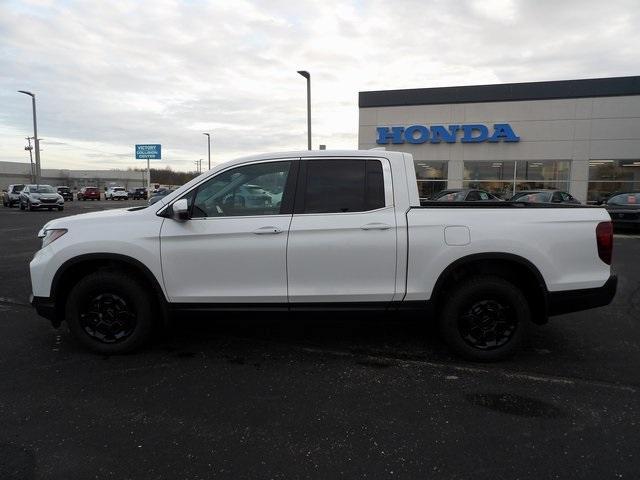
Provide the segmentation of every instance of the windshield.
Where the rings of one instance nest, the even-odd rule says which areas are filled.
[[[623,194],[620,194],[613,197],[608,200],[606,204],[615,205],[640,205],[640,193],[627,193]]]
[[[521,192],[515,194],[511,199],[512,201],[516,201],[535,203],[546,203],[551,201],[552,192],[531,192],[529,193],[525,192]]]
[[[66,193],[70,191],[71,190],[67,187],[58,187],[58,191],[61,192],[62,192]]]
[[[445,194],[437,198],[438,199],[435,200],[444,202],[447,201],[462,201],[465,199],[466,193],[465,191],[462,191],[458,192],[453,192]]]
[[[46,185],[31,185],[29,188],[30,193],[55,193],[55,191],[52,186]]]
[[[14,185],[12,189],[11,193],[17,193],[21,192],[24,188],[24,185]]]
[[[113,191],[124,191],[124,188],[122,187],[117,187],[113,188]]]

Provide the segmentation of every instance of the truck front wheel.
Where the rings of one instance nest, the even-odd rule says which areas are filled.
[[[71,335],[83,346],[99,354],[120,354],[134,351],[149,340],[152,329],[152,317],[151,302],[148,291],[133,277],[111,270],[105,270],[90,274],[80,280],[71,290],[66,303],[66,319]]]
[[[520,289],[507,280],[493,276],[476,276],[463,281],[450,293],[441,310],[439,324],[442,335],[450,348],[459,355],[472,361],[497,361],[509,357],[517,350],[525,336],[530,323],[531,315],[529,303]]]

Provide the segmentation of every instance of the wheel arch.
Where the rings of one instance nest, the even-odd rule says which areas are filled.
[[[160,314],[165,324],[167,320],[167,300],[159,281],[149,268],[137,259],[126,255],[107,252],[85,254],[69,259],[60,266],[53,277],[50,296],[55,300],[57,319],[64,320],[66,301],[69,293],[79,278],[103,268],[118,268],[122,271],[133,275],[149,287],[158,300],[158,304],[160,308]]]
[[[532,313],[532,318],[535,323],[541,324],[546,323],[548,316],[548,292],[544,278],[536,266],[526,258],[513,254],[498,252],[488,252],[469,255],[458,259],[447,266],[439,276],[434,286],[431,297],[434,308],[438,310],[448,290],[454,287],[456,283],[470,276],[477,275],[495,275],[512,282],[521,289],[528,300]]]

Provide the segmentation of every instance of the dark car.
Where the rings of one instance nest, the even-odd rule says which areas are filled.
[[[439,192],[433,196],[431,200],[440,201],[452,201],[456,202],[469,201],[500,201],[501,199],[486,191],[478,189],[447,189]]]
[[[174,192],[177,189],[171,189],[163,188],[165,189],[161,189],[156,192],[149,198],[148,203],[150,205],[152,205],[161,199],[169,194]]]
[[[625,192],[623,193],[616,193],[610,196],[604,204],[611,217],[614,226],[621,227],[632,227],[636,228],[640,227],[640,192]]]
[[[581,202],[566,192],[558,190],[523,190],[515,193],[509,200],[514,201],[532,203],[549,203],[572,204],[580,204]]]
[[[145,188],[136,188],[130,193],[130,197],[131,197],[135,200],[140,199],[144,199],[145,201],[148,197],[147,189]]]
[[[96,200],[100,201],[101,197],[100,190],[96,187],[82,187],[77,194],[77,199],[85,201],[88,200]]]
[[[57,186],[53,188],[57,189],[57,193],[61,195],[65,201],[73,201],[73,194],[68,186]]]

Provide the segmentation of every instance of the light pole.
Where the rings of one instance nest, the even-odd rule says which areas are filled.
[[[311,96],[310,73],[306,71],[297,71],[297,73],[306,78],[307,88],[307,122],[308,150],[312,150],[311,129]]]
[[[36,101],[35,94],[28,91],[21,90],[17,92],[29,95],[32,99],[33,120],[34,134],[35,162],[36,160],[35,177],[35,183],[38,184],[40,183],[41,173],[40,154],[39,141],[37,133]]]
[[[208,170],[212,169],[211,168],[211,153],[210,155],[211,149],[210,151],[211,143],[211,138],[210,133],[203,133],[204,136],[205,134],[208,138]]]

